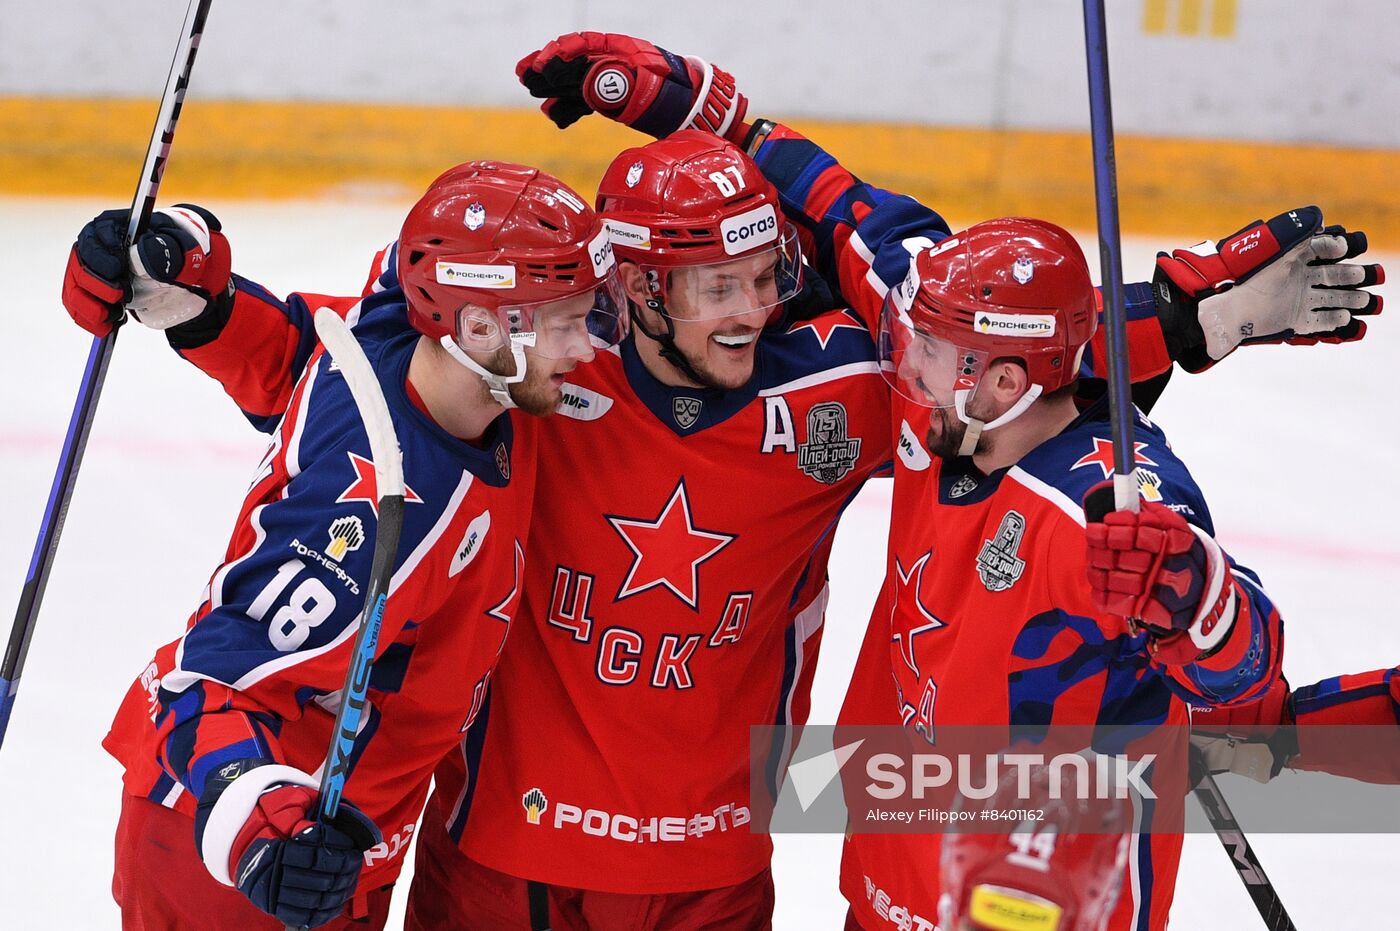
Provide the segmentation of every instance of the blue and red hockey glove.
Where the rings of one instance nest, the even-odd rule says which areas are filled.
[[[232,301],[231,252],[218,220],[205,208],[184,204],[155,211],[147,227],[125,255],[122,248],[128,224],[128,209],[107,210],[83,227],[69,255],[61,299],[70,316],[84,329],[96,336],[104,336],[124,320],[124,309],[148,327],[164,330],[196,319],[216,303],[226,306]]]
[[[741,144],[747,129],[744,120],[748,102],[731,75],[701,59],[676,55],[647,41],[620,34],[585,32],[565,34],[519,60],[515,74],[534,97],[545,99],[540,109],[558,126],[564,129],[592,111],[660,139],[682,128],[702,129]]]
[[[1383,299],[1366,289],[1384,281],[1383,267],[1345,261],[1366,252],[1367,242],[1364,232],[1349,232],[1340,226],[1324,226],[1321,209],[1309,205],[1254,223],[1224,239],[1159,254],[1154,279],[1157,309],[1169,353],[1187,371],[1202,372],[1241,345],[1260,343],[1287,343],[1296,345],[1349,342],[1363,338],[1366,328],[1360,317],[1381,313]]]
[[[1238,608],[1235,585],[1222,549],[1210,536],[1187,522],[1180,514],[1157,502],[1142,502],[1138,512],[1112,510],[1112,482],[1102,482],[1090,490],[1085,499],[1086,533],[1088,548],[1088,579],[1093,603],[1099,611],[1124,618],[1149,634],[1149,649],[1154,659],[1168,666],[1191,663],[1215,651],[1223,643],[1235,621]]]
[[[284,765],[255,765],[262,761],[236,761],[222,767],[207,782],[196,814],[196,844],[213,878],[242,892],[258,909],[293,927],[315,928],[338,916],[354,893],[364,860],[364,852],[380,842],[381,834],[370,818],[343,799],[333,823],[315,821],[318,796],[315,782],[306,774]]]

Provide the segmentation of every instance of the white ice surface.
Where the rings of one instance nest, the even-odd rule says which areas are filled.
[[[117,928],[110,890],[112,839],[119,803],[119,768],[98,746],[121,696],[157,645],[178,635],[223,547],[264,443],[212,383],[193,372],[154,334],[131,326],[119,340],[0,761],[0,926],[7,928]],[[1294,685],[1400,662],[1400,627],[1388,588],[1400,575],[1400,545],[1393,530],[1400,510],[1389,484],[1400,456],[1394,404],[1400,332],[1383,316],[1363,344],[1346,347],[1249,349],[1202,377],[1178,375],[1155,412],[1208,495],[1223,542],[1239,559],[1259,571],[1288,619],[1285,669]],[[17,602],[90,341],[68,321],[57,296],[71,236],[104,205],[85,201],[0,199],[0,516],[0,616]],[[236,204],[218,209],[233,242],[236,265],[279,293],[295,289],[340,293],[360,287],[371,254],[396,232],[407,203]],[[1381,836],[1259,836],[1251,838],[1298,926],[1304,929],[1376,927],[1376,903],[1394,877],[1394,843]],[[853,505],[838,534],[833,562],[833,593],[813,702],[813,722],[833,722],[879,580],[888,486],[877,482]],[[839,928],[844,908],[835,889],[841,838],[835,835],[776,838],[777,928]],[[1173,915],[1174,928],[1258,928],[1252,905],[1213,836],[1188,837]],[[1146,276],[1154,249],[1139,240],[1124,244],[1128,277]]]

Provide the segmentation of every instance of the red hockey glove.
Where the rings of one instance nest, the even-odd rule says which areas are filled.
[[[747,98],[737,90],[733,76],[699,58],[679,56],[644,40],[620,34],[586,32],[565,34],[519,61],[515,74],[534,97],[545,99],[540,109],[562,129],[569,126],[592,111],[661,139],[682,128],[702,129],[742,144]]]
[[[318,794],[309,775],[283,765],[244,766],[256,761],[236,761],[222,767],[205,788],[196,815],[196,840],[209,872],[222,884],[234,886],[261,910],[294,927],[314,928],[335,918],[353,894],[363,865],[363,853],[381,840],[373,821],[344,799],[332,823],[315,821]]]
[[[83,227],[70,253],[61,296],[65,307],[76,323],[95,336],[103,336],[124,319],[124,308],[145,325],[162,330],[195,319],[215,301],[225,299],[231,294],[231,252],[218,220],[208,210],[190,205],[179,205],[154,212],[148,226],[125,255],[122,249],[130,211],[123,209],[106,211]]]
[[[1181,515],[1160,503],[1142,502],[1138,512],[1108,510],[1112,502],[1112,483],[1104,481],[1090,490],[1085,500],[1088,576],[1093,603],[1100,611],[1122,617],[1147,629],[1152,657],[1165,664],[1191,663],[1219,647],[1233,625],[1237,610],[1236,591],[1222,550],[1209,535],[1188,523]]]
[[[1217,243],[1205,242],[1158,256],[1154,282],[1157,307],[1170,355],[1190,372],[1203,371],[1243,344],[1284,342],[1296,345],[1348,342],[1363,338],[1366,327],[1360,316],[1380,314],[1383,299],[1366,289],[1385,280],[1382,266],[1344,262],[1367,251],[1366,235],[1336,226],[1322,227],[1322,211],[1310,205],[1252,224]]]

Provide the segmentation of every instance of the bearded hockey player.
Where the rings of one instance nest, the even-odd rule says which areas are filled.
[[[559,180],[524,166],[479,161],[457,167],[436,180],[405,220],[397,269],[402,285],[341,306],[379,377],[404,455],[406,514],[362,727],[338,819],[316,823],[317,785],[369,575],[378,497],[365,427],[336,364],[318,351],[294,389],[227,548],[182,638],[160,648],[127,695],[104,745],[126,767],[113,888],[126,928],[382,927],[401,856],[427,796],[431,771],[481,713],[492,669],[519,608],[534,482],[534,442],[505,412],[506,405],[546,414],[558,404],[563,376],[624,333],[619,284],[602,221]],[[132,249],[130,281],[119,248],[126,215],[112,210],[85,227],[71,256],[64,303],[94,333],[113,325],[128,286],[142,321],[174,327],[200,319],[308,321],[316,299],[296,294],[283,303],[229,273],[228,244],[208,211],[185,207],[164,212]]]
[[[892,458],[888,400],[869,330],[849,311],[789,322],[779,315],[795,274],[783,207],[741,152],[709,136],[624,153],[607,173],[600,202],[618,222],[613,235],[638,326],[618,350],[570,377],[558,417],[535,425],[569,454],[556,460],[564,482],[576,479],[578,462],[621,464],[588,493],[566,492],[540,476],[535,521],[560,531],[531,535],[522,618],[493,680],[488,707],[437,775],[440,789],[425,820],[409,920],[413,927],[613,927],[635,919],[645,927],[683,920],[763,927],[771,910],[768,839],[747,832],[748,724],[802,722],[822,617],[826,556],[835,519],[866,477]],[[241,329],[231,317],[197,361],[228,384],[218,365],[238,367],[239,341],[301,345],[284,320]],[[1169,364],[1148,293],[1135,328],[1156,345],[1138,355],[1163,369]],[[263,355],[258,384],[276,385],[298,369]],[[680,128],[696,97],[672,98],[665,134]],[[946,235],[941,219],[905,199],[914,219]],[[779,746],[773,755],[775,776],[787,749]]]
[[[698,59],[681,57],[629,36],[583,33],[563,36],[522,61],[516,70],[548,116],[563,127],[592,111],[662,136],[678,120],[676,109],[693,124],[744,142],[768,178],[778,186],[784,207],[798,227],[806,255],[851,302],[853,311],[873,327],[878,326],[884,292],[906,275],[910,254],[948,235],[941,219],[916,203],[858,182],[826,153],[789,128],[761,122],[751,127],[743,123],[747,102],[728,75]],[[1156,286],[1142,284],[1129,287],[1130,325],[1135,380],[1164,374],[1174,359],[1194,371],[1208,367],[1245,342],[1344,342],[1364,336],[1363,315],[1380,311],[1380,299],[1364,289],[1382,279],[1379,267],[1346,264],[1342,261],[1365,250],[1364,236],[1322,226],[1320,210],[1305,208],[1250,226],[1228,239],[1161,256]],[[922,564],[897,567],[901,586],[888,586],[876,613],[861,665],[870,675],[851,684],[852,705],[865,698],[882,708],[871,723],[885,722],[900,705],[890,685],[888,606],[893,587],[902,589],[936,570]],[[907,427],[899,417],[893,439],[900,464],[928,468],[924,431]],[[875,891],[857,878],[846,894],[863,899]],[[907,912],[893,924],[910,928]],[[878,905],[881,920],[891,912]]]
[[[985,222],[917,251],[906,277],[882,299],[880,343],[883,363],[897,391],[895,430],[919,443],[896,466],[888,574],[888,622],[876,617],[842,718],[879,713],[857,690],[859,683],[894,672],[893,717],[933,744],[940,724],[1184,725],[1189,704],[1245,703],[1263,695],[1276,676],[1282,647],[1281,621],[1255,578],[1220,550],[1203,496],[1157,426],[1138,414],[1136,451],[1145,497],[1140,513],[1116,513],[1097,524],[1080,503],[1112,468],[1106,399],[1081,410],[1076,403],[1078,360],[1096,329],[1096,303],[1081,249],[1066,232],[1044,221],[1015,218]],[[938,835],[854,835],[849,841],[842,882],[858,928],[886,928],[894,915],[933,927],[942,889],[937,876],[916,866],[938,859]],[[1124,890],[1108,928],[1164,927],[1180,848],[1180,835],[1134,833],[1125,870]]]

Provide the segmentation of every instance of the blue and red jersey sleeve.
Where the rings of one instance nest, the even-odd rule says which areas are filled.
[[[832,287],[856,310],[872,332],[877,332],[879,315],[887,290],[905,278],[910,255],[951,235],[948,224],[939,214],[906,195],[895,194],[863,182],[812,141],[779,123],[755,153],[755,162],[778,190],[784,214],[797,227],[805,254]],[[1131,374],[1134,383],[1156,378],[1169,370],[1172,363],[1164,341],[1149,282],[1126,285],[1125,294]],[[1103,377],[1104,336],[1102,326],[1085,355],[1085,376]]]
[[[1291,701],[1293,718],[1299,724],[1344,725],[1400,725],[1400,666],[1357,674],[1335,676],[1293,691]]]
[[[753,157],[761,170],[778,191],[783,212],[797,229],[808,261],[875,333],[886,291],[905,278],[912,249],[928,246],[948,236],[951,231],[942,216],[909,197],[889,192],[861,181],[815,143],[790,128],[777,124]]]
[[[1400,666],[1354,674],[1334,676],[1289,692],[1282,680],[1265,700],[1225,708],[1195,709],[1192,726],[1206,732],[1237,733],[1256,740],[1263,735],[1276,745],[1275,754],[1284,754],[1281,764],[1291,769],[1323,772],[1378,784],[1400,784]],[[1280,741],[1272,737],[1273,728],[1295,726],[1288,739]]]
[[[1170,691],[1195,707],[1249,703],[1263,696],[1278,678],[1283,648],[1283,627],[1279,612],[1254,572],[1225,554],[1225,584],[1234,596],[1234,626],[1212,654],[1189,664],[1166,664],[1150,660]],[[1136,462],[1145,506],[1169,508],[1209,536],[1216,536],[1212,518],[1204,497],[1185,465],[1177,458],[1161,431],[1144,417],[1137,418]],[[1074,510],[1076,523],[1063,522],[1051,551],[1056,561],[1051,584],[1057,604],[1078,606],[1072,613],[1094,618],[1103,632],[1125,632],[1124,619],[1100,613],[1090,605],[1083,510]],[[1040,464],[1032,458],[1031,468],[1050,478],[1068,502],[1082,501],[1089,489],[1111,471],[1111,463],[1104,458],[1111,451],[1098,426],[1083,432],[1084,443],[1061,443],[1054,455],[1062,458]],[[1138,635],[1143,650],[1147,649],[1146,634]],[[1072,459],[1082,451],[1087,454],[1076,460]]]
[[[1331,773],[1372,783],[1390,785],[1400,784],[1400,668],[1393,667],[1357,674],[1334,676],[1296,690],[1291,695],[1290,706],[1296,724],[1297,752],[1286,764],[1290,768]]]
[[[272,433],[290,401],[293,387],[318,345],[313,323],[314,311],[327,306],[353,322],[360,298],[294,292],[282,300],[249,279],[233,275],[235,289],[231,311],[210,339],[206,333],[194,346],[176,346],[179,354],[206,374],[216,379],[257,429]],[[374,258],[361,297],[395,286],[393,246],[382,249]]]
[[[340,376],[314,363],[276,435],[264,467],[247,498],[224,561],[211,578],[205,598],[162,675],[153,710],[162,769],[198,799],[210,772],[235,759],[283,760],[276,738],[282,723],[300,718],[310,702],[327,701],[341,688],[369,577],[375,528],[374,493],[368,442]],[[380,646],[390,645],[405,622],[391,613],[385,618]]]

